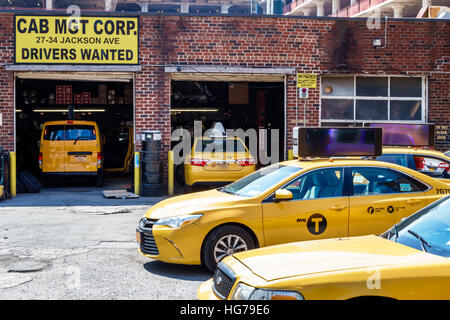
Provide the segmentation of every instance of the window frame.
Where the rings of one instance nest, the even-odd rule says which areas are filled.
[[[365,74],[343,75],[329,75],[323,74],[320,79],[319,116],[319,121],[322,123],[365,123],[369,122],[386,123],[392,122],[390,113],[391,109],[391,101],[421,101],[421,120],[395,120],[396,123],[427,123],[427,117],[426,117],[428,108],[426,96],[427,80],[426,76],[415,76],[393,75],[369,75]],[[356,100],[368,100],[387,101],[387,120],[360,120],[356,119]],[[387,77],[388,81],[387,96],[356,96],[356,79],[359,77]],[[328,100],[353,100],[353,119],[322,119],[322,99]],[[420,97],[391,97],[391,78],[395,78],[409,77],[420,78],[422,90]],[[322,90],[322,81],[324,77],[327,78],[341,78],[345,77],[349,78],[353,78],[353,96],[339,96],[323,95]]]
[[[337,170],[342,170],[342,194],[341,196],[310,199],[292,199],[287,201],[289,202],[306,201],[324,199],[331,199],[345,197],[349,197],[348,190],[348,186],[347,188],[348,182],[346,176],[346,166],[337,166],[335,167],[324,167],[312,169],[301,173],[284,184],[278,188],[277,188],[269,195],[264,199],[263,198],[262,204],[267,203],[274,203],[277,201],[274,197],[277,190],[284,189],[296,180],[302,178],[306,175],[315,171],[322,170],[332,169]]]
[[[390,167],[368,166],[354,166],[350,167],[347,167],[348,185],[348,190],[349,197],[361,197],[382,196],[397,195],[414,194],[418,194],[428,192],[432,187],[424,181],[420,180],[409,174],[396,169]],[[352,169],[367,168],[386,170],[392,171],[396,174],[405,176],[427,187],[427,189],[422,191],[400,192],[395,192],[382,194],[356,195],[354,193],[354,188],[352,176]]]

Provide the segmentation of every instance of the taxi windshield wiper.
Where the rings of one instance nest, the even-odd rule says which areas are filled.
[[[399,236],[397,223],[396,225],[395,223],[393,227],[392,228],[392,232],[393,230],[394,234],[395,235],[391,236],[389,240],[390,240],[394,237],[393,236],[395,236],[395,241],[396,243]]]
[[[235,195],[235,193],[231,191],[225,189],[225,187],[220,187],[222,188],[219,188],[216,190],[230,194]]]
[[[425,249],[425,245],[429,247],[431,250],[431,245],[424,239],[418,234],[415,232],[411,230],[408,230],[408,232],[418,239],[420,242],[422,249],[425,252],[429,252]]]

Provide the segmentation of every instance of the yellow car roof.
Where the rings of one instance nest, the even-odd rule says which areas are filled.
[[[447,156],[442,152],[435,150],[426,148],[414,147],[383,147],[382,152],[384,154],[400,153],[413,154],[420,154],[425,155],[436,156],[444,158],[449,160],[450,162],[450,157]]]
[[[48,121],[44,123],[44,126],[51,125],[64,125],[68,124],[79,125],[96,125],[98,124],[94,121],[75,120],[60,120],[56,121]]]

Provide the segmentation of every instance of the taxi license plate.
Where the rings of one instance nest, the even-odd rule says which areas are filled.
[[[76,159],[80,162],[85,162],[87,158],[85,157],[87,156],[75,156]]]

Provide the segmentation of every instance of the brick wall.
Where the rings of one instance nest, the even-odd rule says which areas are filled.
[[[428,77],[429,110],[428,121],[444,126],[450,126],[449,80],[450,50],[450,23],[436,20],[394,20],[388,22],[387,42],[386,47],[377,49],[372,46],[372,40],[376,38],[384,39],[384,20],[378,29],[369,30],[365,20],[322,20],[295,18],[237,17],[141,16],[140,45],[141,65],[207,65],[253,67],[295,67],[299,73],[333,74],[380,74],[395,75],[399,74],[422,75]],[[136,83],[137,91],[156,92],[162,100],[157,100],[153,103],[146,103],[136,127],[138,132],[149,124],[149,129],[161,128],[161,121],[166,120],[169,126],[170,115],[164,107],[170,105],[170,78],[163,74],[163,68],[155,66],[146,77],[153,84],[145,89],[146,82]],[[289,75],[287,93],[287,141],[290,149],[292,140],[291,131],[296,122],[296,96],[295,77]],[[319,100],[320,84],[318,80],[317,89],[309,90],[309,98],[306,104],[306,125],[310,126],[319,125]],[[441,149],[449,148],[450,139],[447,134],[447,140],[437,140],[437,147]],[[303,122],[304,102],[299,100],[298,105],[299,122]],[[137,92],[136,97],[137,114],[141,113],[141,98]],[[143,117],[145,112],[158,118],[152,122]],[[169,145],[169,133],[166,129],[165,145]]]
[[[5,64],[13,62],[13,47],[14,43],[13,22],[13,16],[2,14],[0,16],[0,112],[2,115],[2,123],[0,126],[0,146],[7,151],[14,151],[14,108],[13,110],[14,102],[14,81],[13,74],[5,71]]]
[[[257,67],[294,67],[299,73],[334,74],[405,74],[428,77],[428,121],[444,127],[450,126],[450,84],[450,23],[442,20],[393,20],[388,22],[387,44],[385,48],[377,49],[372,46],[372,40],[376,38],[384,39],[384,20],[379,29],[368,29],[365,20],[320,19],[251,17],[215,16],[211,17],[140,15],[140,63],[143,70],[135,75],[136,133],[140,134],[144,129],[161,130],[163,134],[163,149],[162,160],[166,159],[170,144],[170,75],[164,73],[163,65],[203,65]],[[319,80],[316,89],[310,90],[305,110],[304,102],[299,100],[297,109],[295,77],[288,76],[287,98],[287,142],[290,149],[292,140],[291,131],[296,122],[295,115],[297,110],[301,124],[305,112],[306,124],[310,126],[319,125]],[[3,115],[3,124],[0,128],[0,144],[8,149],[13,149],[13,76],[0,65],[0,111]],[[0,64],[13,63],[13,14],[0,13]],[[450,149],[450,134],[444,133],[445,139],[437,141],[437,148]],[[138,151],[142,147],[137,140]]]

